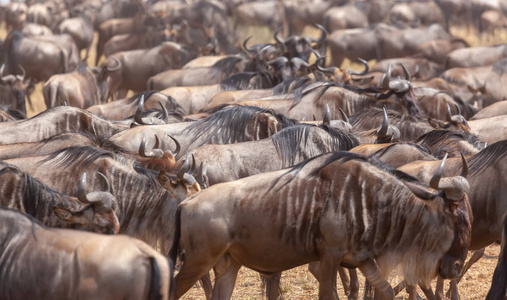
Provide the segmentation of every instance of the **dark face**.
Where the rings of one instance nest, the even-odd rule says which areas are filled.
[[[449,203],[448,208],[452,216],[454,227],[454,238],[451,247],[442,259],[439,271],[439,275],[445,279],[452,279],[461,275],[463,267],[471,240],[471,225],[473,221],[473,217],[466,193],[462,200],[458,202],[452,202],[449,200],[445,200]]]

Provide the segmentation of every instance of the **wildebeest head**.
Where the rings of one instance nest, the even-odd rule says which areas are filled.
[[[459,106],[457,104],[456,107],[459,113],[456,115],[452,115],[449,104],[447,103],[446,122],[445,122],[430,118],[427,119],[430,125],[437,129],[451,129],[453,128],[462,131],[471,133],[471,129],[466,120],[461,114]]]
[[[194,177],[191,174],[195,168],[195,159],[192,155],[192,166],[190,163],[188,152],[187,152],[185,161],[181,167],[178,171],[176,176],[164,171],[160,171],[158,176],[158,180],[162,187],[164,187],[171,194],[171,198],[179,199],[183,199],[196,193],[200,191],[201,187]]]
[[[461,274],[471,240],[471,225],[473,221],[473,216],[472,211],[467,194],[469,191],[469,183],[465,178],[468,172],[468,167],[463,156],[463,170],[461,176],[442,178],[444,166],[447,155],[446,153],[439,168],[430,181],[430,185],[433,189],[441,191],[437,194],[428,193],[413,187],[406,183],[409,188],[419,197],[423,199],[430,200],[441,197],[443,201],[443,210],[450,218],[450,226],[454,231],[454,238],[449,249],[444,255],[440,263],[440,266],[438,271],[439,275],[445,279],[450,279],[455,278]]]
[[[309,58],[312,52],[312,48],[320,48],[325,40],[327,35],[326,29],[320,24],[315,24],[316,27],[321,30],[321,35],[318,39],[314,39],[309,37],[291,36],[285,39],[283,39],[278,36],[279,32],[283,29],[283,26],[277,29],[274,34],[274,39],[277,41],[278,45],[281,49],[282,55],[290,59],[294,57],[298,57],[302,59],[307,62],[309,61]]]
[[[26,90],[29,86],[29,82],[25,82],[24,78],[25,76],[25,72],[23,68],[19,66],[22,71],[23,75],[3,75],[4,65],[0,68],[0,104],[7,107],[11,110],[15,110],[20,112],[26,116],[26,108],[25,104]],[[31,102],[28,103],[31,105]]]
[[[85,229],[88,231],[111,234],[116,234],[119,232],[120,226],[118,218],[115,212],[117,208],[117,201],[111,193],[110,185],[105,175],[99,172],[100,177],[103,178],[106,185],[106,191],[94,192],[86,193],[86,184],[87,174],[84,172],[78,185],[77,199],[84,204],[83,208],[77,211],[72,211],[59,207],[54,206],[53,209],[56,215],[65,222],[74,223],[76,229]]]
[[[176,139],[169,135],[168,136],[175,142],[176,146],[176,150],[173,152],[169,150],[163,150],[159,148],[160,143],[159,139],[157,135],[155,135],[155,144],[150,152],[146,152],[146,140],[144,136],[142,137],[142,141],[140,145],[138,153],[143,159],[142,163],[148,168],[159,171],[164,171],[171,170],[175,167],[176,163],[176,157],[181,149],[181,145]]]

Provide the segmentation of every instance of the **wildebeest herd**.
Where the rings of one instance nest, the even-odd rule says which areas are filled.
[[[450,28],[477,28],[483,40],[495,38],[506,25],[507,1],[454,0],[416,1],[374,0],[370,1],[322,0],[245,1],[29,0],[12,1],[3,8],[1,18],[8,32],[1,45],[0,94],[0,299],[178,299],[200,280],[207,299],[230,299],[241,265],[257,271],[265,283],[265,298],[280,299],[280,272],[305,264],[318,281],[318,299],[338,299],[338,289],[343,289],[349,299],[392,299],[405,287],[411,299],[417,299],[418,287],[427,299],[460,299],[458,284],[469,267],[483,256],[486,245],[503,243],[487,299],[506,299],[507,277],[507,44],[474,47],[452,34]],[[257,37],[240,38],[239,29],[266,25],[274,35],[263,42]],[[31,97],[37,83],[41,84],[46,110],[28,119],[34,104]],[[394,289],[387,279],[396,269],[403,279]],[[358,269],[366,279],[365,295],[359,295]],[[343,67],[345,59],[362,65],[360,72]],[[443,293],[446,279],[451,279],[449,293]],[[95,53],[95,67],[87,63]],[[309,28],[318,35],[303,35]],[[468,251],[475,251],[467,263]],[[136,95],[126,99],[128,90]],[[434,291],[430,282],[438,280]]]

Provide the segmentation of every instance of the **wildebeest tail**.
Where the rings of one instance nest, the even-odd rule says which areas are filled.
[[[58,98],[58,85],[53,82],[49,82],[49,86],[43,88],[43,96],[46,103],[46,108],[49,109],[56,106],[57,104],[56,105]]]
[[[151,268],[151,278],[150,291],[150,295],[149,299],[156,300],[163,299],[163,294],[161,291],[161,274],[160,269],[155,258],[156,257],[149,257]]]
[[[181,205],[177,209],[175,219],[175,231],[172,246],[169,252],[170,279],[170,299],[175,299],[175,287],[174,274],[175,264],[177,260],[177,256],[178,252],[180,239],[181,235]]]

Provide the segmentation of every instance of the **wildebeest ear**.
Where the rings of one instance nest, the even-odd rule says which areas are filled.
[[[166,187],[170,182],[170,184],[174,184],[177,183],[177,178],[173,177],[162,170],[160,171],[159,172],[158,177],[157,177],[160,184],[164,187]]]
[[[81,212],[75,213],[72,212],[63,208],[58,208],[60,207],[53,206],[53,210],[55,213],[57,217],[63,221],[70,223],[75,223],[83,225],[88,224],[88,222],[85,217]]]
[[[428,123],[433,127],[436,129],[441,129],[445,127],[445,125],[440,121],[432,118],[428,118]]]

